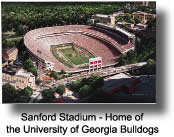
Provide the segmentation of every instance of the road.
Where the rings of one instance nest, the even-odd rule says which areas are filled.
[[[61,83],[65,84],[66,85],[67,83],[71,83],[73,81],[77,80],[81,78],[87,78],[92,74],[96,74],[96,73],[104,77],[105,78],[107,78],[117,74],[133,70],[139,69],[143,67],[143,66],[147,64],[146,62],[142,62],[134,64],[133,64],[117,67],[110,67],[103,69],[99,70],[98,72],[94,71],[91,71],[89,74],[88,72],[81,74],[76,74],[71,77],[70,77],[56,81],[54,84],[53,82],[51,86],[50,84],[48,85],[44,85],[44,87],[39,87],[39,90],[35,91],[31,97],[31,101],[30,99],[29,103],[32,103],[36,98],[37,100],[42,98],[41,93],[44,89],[48,89],[50,87],[56,87]]]

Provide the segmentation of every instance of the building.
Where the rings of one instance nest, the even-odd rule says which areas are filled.
[[[129,27],[127,28],[133,29],[134,28],[134,24],[133,23],[123,22],[117,22],[116,25],[120,27],[122,27],[122,25]]]
[[[125,15],[124,11],[117,11],[119,12],[115,12],[111,15],[115,17],[118,16],[125,16]]]
[[[2,55],[5,60],[10,60],[8,61],[14,60],[12,61],[16,60],[18,53],[18,49],[16,48],[11,48],[9,49],[3,49],[2,54]]]
[[[136,2],[136,5],[139,6],[149,6],[149,2],[147,1],[143,1],[141,2]]]
[[[138,6],[148,6],[155,7],[156,6],[156,2],[148,1],[143,1],[141,2],[135,2],[135,5]]]
[[[135,46],[132,43],[132,39],[129,44],[129,42],[128,38],[130,35],[128,36],[124,34],[118,30],[118,31],[114,28],[113,27],[114,25],[110,24],[103,24],[99,29],[96,22],[96,27],[92,30],[91,26],[81,25],[70,25],[51,27],[41,28],[33,30],[27,33],[24,37],[24,42],[30,58],[34,63],[37,67],[39,72],[47,70],[46,69],[46,63],[49,70],[49,68],[53,68],[54,71],[61,71],[62,69],[69,73],[74,72],[82,71],[87,71],[88,69],[86,70],[87,67],[83,64],[79,65],[75,65],[72,67],[68,66],[66,62],[60,61],[60,59],[57,59],[54,55],[52,51],[52,45],[58,46],[70,44],[70,43],[74,45],[78,48],[80,47],[86,50],[81,51],[86,54],[86,51],[88,51],[88,55],[93,55],[89,57],[98,56],[103,58],[103,65],[111,65],[115,63],[121,53],[125,53],[129,50],[134,49]],[[111,25],[112,27],[105,27],[101,27],[107,25]],[[88,45],[94,45],[92,46],[96,48],[90,48],[92,47]],[[123,38],[120,34],[120,33],[124,35],[124,37]],[[51,62],[51,64],[50,64],[46,62]]]
[[[34,88],[35,86],[35,77],[31,72],[27,72],[19,67],[15,65],[8,65],[4,67],[2,71],[3,72],[2,75],[2,82],[3,84],[8,83],[15,87],[17,89],[23,89],[28,86],[29,87]]]
[[[148,22],[146,21],[152,20],[156,18],[156,15],[155,14],[151,14],[144,12],[139,11],[132,13],[132,15],[133,19],[135,19],[139,20],[142,24],[146,24]]]
[[[99,14],[92,15],[91,20],[90,18],[90,23],[93,24],[94,24],[94,20],[95,21],[106,24],[113,24],[114,26],[115,22],[115,17],[118,16],[125,16],[125,15],[124,11],[117,11],[119,12],[114,12],[114,13],[109,15]]]
[[[48,71],[52,71],[54,67],[54,63],[53,63],[49,61],[45,61],[45,64],[41,67]]]
[[[134,30],[143,30],[147,28],[147,24],[143,24],[139,23],[135,25],[137,26],[134,27]]]
[[[94,24],[94,21],[99,21],[100,23],[109,24],[115,24],[115,17],[111,15],[97,14],[94,15],[93,14],[90,20],[91,23]]]

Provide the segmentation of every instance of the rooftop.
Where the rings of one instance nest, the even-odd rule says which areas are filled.
[[[146,12],[138,11],[131,13],[133,14],[137,14],[150,15],[154,15],[156,14],[151,14]]]
[[[6,74],[19,76],[20,77],[28,77],[35,76],[30,72],[28,72],[20,67],[20,66],[9,64],[11,65],[5,65],[7,66],[3,67],[2,72]]]
[[[18,49],[14,47],[12,48],[3,49],[4,52],[8,52],[6,53],[9,54],[13,52],[18,50]]]
[[[18,76],[29,77],[33,74],[30,72],[28,72],[23,69],[20,69],[16,74]]]
[[[114,14],[119,13],[117,14],[124,13],[124,11],[122,10],[121,11],[115,12],[114,13]]]
[[[19,66],[15,65],[5,65],[7,66],[3,67],[2,72],[5,73],[13,75],[17,73],[21,68]]]
[[[107,18],[112,16],[110,15],[98,14],[95,14],[95,16],[100,17]]]

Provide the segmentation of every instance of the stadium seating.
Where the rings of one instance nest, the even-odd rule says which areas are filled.
[[[121,44],[119,35],[117,35],[113,33],[109,33],[105,31],[100,31],[95,28],[90,26],[80,25],[68,25],[66,26],[60,26],[41,28],[30,31],[26,34],[24,38],[24,42],[28,50],[43,61],[44,60],[50,61],[54,63],[54,68],[55,70],[59,70],[63,69],[67,71],[74,71],[82,68],[70,68],[66,66],[60,62],[53,56],[51,51],[50,49],[51,45],[57,45],[70,43],[74,43],[77,45],[87,49],[88,50],[96,56],[102,57],[103,61],[103,65],[115,64],[120,54],[126,52],[131,49],[135,47],[129,43],[125,41],[128,39],[125,39],[124,43],[125,44]],[[38,50],[40,51],[38,54]]]

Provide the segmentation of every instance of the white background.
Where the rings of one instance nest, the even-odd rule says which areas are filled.
[[[6,133],[6,125],[18,126],[22,127],[23,124],[30,124],[34,126],[36,124],[44,126],[54,126],[60,124],[66,126],[72,126],[78,124],[82,125],[87,124],[91,126],[106,126],[111,124],[116,126],[124,123],[114,122],[107,122],[102,121],[92,122],[77,122],[79,123],[71,122],[31,122],[29,123],[20,121],[20,114],[23,112],[27,112],[31,114],[42,112],[48,114],[56,112],[66,112],[73,113],[82,112],[85,114],[89,114],[104,115],[105,112],[112,112],[116,114],[139,114],[143,111],[145,114],[144,121],[138,124],[142,124],[145,126],[158,126],[160,131],[158,134],[153,136],[164,137],[166,136],[169,137],[173,136],[174,108],[174,91],[173,84],[172,80],[174,80],[174,60],[173,62],[174,56],[174,36],[173,32],[174,28],[174,3],[170,0],[158,0],[157,3],[157,59],[158,63],[157,64],[157,104],[147,104],[149,105],[141,104],[137,104],[131,105],[133,104],[105,105],[35,105],[37,104],[31,105],[12,105],[0,104],[0,136],[5,137],[9,136],[10,137],[14,136],[19,137],[28,137],[32,135],[33,137],[44,136],[42,137],[62,136],[58,134],[53,135],[49,134],[14,134],[14,135]],[[87,136],[106,136],[102,134],[70,134],[65,135],[68,136],[74,136],[78,137]],[[142,136],[143,137],[150,136],[146,134],[131,134],[131,136],[136,137]],[[111,134],[111,136],[120,136],[127,137],[129,134]],[[127,124],[130,125],[134,123],[128,122]],[[0,92],[1,96],[2,98],[2,92]]]

